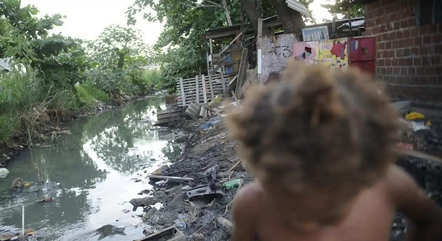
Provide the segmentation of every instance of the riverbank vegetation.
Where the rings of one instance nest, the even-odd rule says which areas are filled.
[[[147,95],[165,87],[159,71],[151,67],[155,65],[155,59],[149,47],[145,45],[136,31],[130,28],[118,26],[110,26],[104,30],[97,40],[89,42],[60,35],[51,35],[50,31],[55,27],[63,24],[61,15],[38,17],[38,9],[33,6],[21,6],[21,0],[5,0],[0,3],[0,58],[4,65],[0,69],[0,146],[7,146],[16,143],[18,139],[25,140],[30,145],[34,139],[44,138],[43,134],[49,127],[54,128],[63,120],[71,119],[76,113],[94,110],[101,106],[112,104],[121,104],[132,97]]]

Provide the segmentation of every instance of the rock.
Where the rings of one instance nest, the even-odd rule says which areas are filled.
[[[14,179],[11,185],[11,189],[20,189],[24,187],[24,180],[22,178],[18,177],[19,178]]]
[[[190,240],[197,241],[204,241],[205,239],[204,235],[200,233],[195,233],[192,235],[192,239]]]
[[[146,198],[139,198],[133,199],[129,201],[134,207],[133,206],[133,211],[134,211],[139,207],[144,207],[152,205],[156,203],[156,202],[153,198],[149,197],[144,197]]]
[[[6,178],[9,174],[10,173],[8,169],[4,168],[0,168],[0,179],[2,179]]]
[[[187,239],[187,238],[182,232],[178,231],[172,239],[169,239],[169,241],[186,241]]]
[[[100,235],[99,238],[100,240],[110,236],[117,235],[126,235],[124,232],[125,228],[122,228],[111,225],[104,225],[96,230],[96,234],[99,235]]]
[[[220,216],[216,220],[219,225],[222,226],[222,227],[226,232],[231,233],[233,229],[233,225],[232,222],[225,218]]]

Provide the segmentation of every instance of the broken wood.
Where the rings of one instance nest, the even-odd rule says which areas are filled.
[[[151,179],[169,180],[172,181],[183,181],[183,182],[187,181],[191,181],[195,180],[192,178],[180,177],[172,176],[168,176],[152,175],[147,176]]]
[[[204,103],[208,103],[207,92],[206,80],[204,75],[200,75],[202,76],[202,85],[203,89],[202,87],[203,91]]]
[[[198,75],[196,75],[195,78],[195,89],[196,99],[196,103],[198,103],[199,105],[200,101],[199,94],[200,96],[199,89],[199,84]]]
[[[186,106],[186,99],[183,83],[183,78],[180,78],[179,82],[180,84],[181,96],[183,103],[184,106]]]
[[[137,241],[147,241],[158,240],[158,239],[168,235],[173,235],[177,232],[177,228],[176,230],[175,226],[171,226],[171,227],[166,228],[148,236],[143,239]]]
[[[212,102],[214,99],[214,90],[212,80],[211,74],[209,73],[208,72],[209,84],[211,99]]]
[[[395,148],[394,150],[400,155],[413,156],[411,157],[419,158],[425,160],[436,162],[440,164],[442,164],[442,159],[438,157],[432,155],[417,151],[404,149],[400,148]]]
[[[217,55],[220,56],[230,48],[243,34],[243,32],[239,33],[229,44]]]
[[[233,77],[232,79],[228,84],[229,88],[235,81],[236,79],[237,81],[238,75],[235,75],[234,79]]]
[[[232,172],[236,167],[240,165],[241,161],[241,160],[237,161],[229,170],[229,172]]]

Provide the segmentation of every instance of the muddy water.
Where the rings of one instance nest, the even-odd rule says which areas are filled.
[[[142,210],[132,211],[132,205],[128,202],[133,198],[142,197],[147,194],[139,195],[140,191],[152,189],[145,178],[149,173],[173,159],[181,152],[181,147],[172,140],[174,134],[170,130],[154,128],[152,123],[156,121],[156,112],[165,108],[162,98],[151,98],[131,103],[120,109],[106,112],[87,119],[74,121],[68,128],[72,134],[57,139],[51,146],[37,147],[22,154],[12,161],[8,168],[11,172],[7,179],[0,179],[0,234],[20,232],[22,220],[22,206],[25,206],[25,228],[33,229],[42,240],[134,240],[142,237],[143,224],[140,217]],[[32,182],[31,186],[19,191],[11,191],[10,186],[14,179],[20,177],[27,182]],[[109,224],[115,226],[114,235],[104,236],[94,230]],[[52,197],[54,201],[42,203],[38,201]]]

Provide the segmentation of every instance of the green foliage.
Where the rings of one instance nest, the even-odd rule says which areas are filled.
[[[4,113],[18,111],[16,110],[22,111],[28,109],[31,104],[38,101],[42,98],[41,90],[38,79],[33,71],[29,71],[26,73],[15,72],[0,74],[0,114]]]
[[[314,0],[298,0],[298,1],[306,6],[308,10],[310,16],[308,17],[304,17],[306,22],[316,23],[316,21],[313,17],[311,9],[309,7],[311,3],[313,3]]]
[[[48,32],[55,26],[62,24],[60,15],[37,17],[38,11],[34,6],[21,6],[21,0],[0,0],[0,58],[11,58],[16,65],[12,73],[0,73],[0,144],[5,143],[13,137],[20,134],[27,134],[30,141],[35,133],[40,136],[39,130],[46,128],[51,119],[58,120],[75,112],[96,107],[98,103],[110,102],[114,99],[120,101],[126,96],[150,94],[157,88],[162,86],[159,72],[148,73],[142,68],[153,63],[154,58],[149,47],[144,45],[139,34],[131,28],[116,26],[111,26],[105,29],[97,41],[87,44],[81,40],[59,35],[49,36]]]
[[[88,107],[94,107],[100,103],[101,102],[107,102],[109,99],[106,93],[103,91],[95,87],[90,83],[84,83],[82,84],[77,84],[75,85],[76,93],[80,102]]]
[[[364,11],[363,4],[361,3],[356,3],[355,4],[353,0],[334,0],[337,2],[334,4],[323,4],[322,6],[328,9],[329,12],[336,18],[342,18],[347,19],[364,16]]]
[[[157,70],[137,70],[139,71],[134,71],[132,77],[132,84],[137,87],[138,91],[139,91],[139,95],[151,94],[156,90],[162,89],[164,87],[163,85],[161,73]]]
[[[89,44],[90,53],[92,58],[95,62],[96,67],[115,71],[123,70],[135,66],[143,66],[149,64],[149,60],[147,57],[149,52],[149,48],[144,43],[139,33],[134,30],[133,29],[116,25],[113,25],[108,27],[102,32],[97,40]]]
[[[91,62],[88,57],[85,50],[82,45],[82,41],[59,35],[56,35],[45,39],[36,41],[34,44],[34,50],[36,57],[35,61],[32,63],[35,68],[40,70],[39,75],[40,73],[41,78],[45,80],[45,85],[54,86],[58,88],[72,88],[73,85],[78,82],[83,82],[85,78],[85,71],[90,68]]]
[[[206,72],[206,54],[208,51],[207,41],[204,37],[205,33],[208,29],[227,27],[226,14],[225,10],[222,5],[222,0],[203,1],[189,0],[176,1],[166,0],[136,0],[132,7],[128,8],[128,23],[134,23],[136,16],[141,14],[147,21],[158,21],[164,23],[164,29],[154,47],[156,54],[156,61],[160,64],[164,87],[174,90],[176,79],[180,77],[190,77],[201,73]],[[227,5],[230,12],[233,24],[240,24],[241,6],[241,0],[229,0]],[[264,12],[266,17],[277,14],[272,0],[262,0]],[[307,7],[313,0],[301,0]],[[313,21],[310,17],[308,20]]]
[[[0,143],[6,143],[15,133],[17,129],[17,125],[16,124],[17,122],[15,116],[10,113],[6,113],[8,114],[0,114]]]
[[[18,58],[29,63],[33,60],[34,56],[33,57],[32,45],[34,40],[41,39],[47,37],[49,30],[53,29],[53,27],[62,25],[61,15],[47,16],[40,18],[36,17],[39,11],[34,7],[29,5],[24,7],[21,6],[21,0],[4,0],[0,2],[0,57],[5,57],[10,56]]]
[[[43,96],[39,86],[39,82],[35,75],[31,70],[26,73],[14,72],[0,74],[0,143],[4,143],[18,131],[18,129],[21,125],[21,118],[23,114],[30,111],[35,103],[37,103]]]
[[[222,27],[227,25],[224,9],[220,3],[222,1],[203,1],[187,0],[179,1],[161,0],[157,1],[151,0],[136,0],[134,5],[128,10],[129,22],[133,23],[136,15],[142,13],[145,18],[150,21],[159,21],[164,22],[164,29],[154,48],[157,54],[155,59],[161,66],[161,71],[165,82],[164,86],[174,88],[173,82],[179,77],[196,75],[206,70],[206,62],[205,58],[208,46],[204,37],[205,31],[209,29]],[[233,24],[239,23],[240,7],[240,0],[228,1]],[[154,11],[146,10],[150,8]]]

